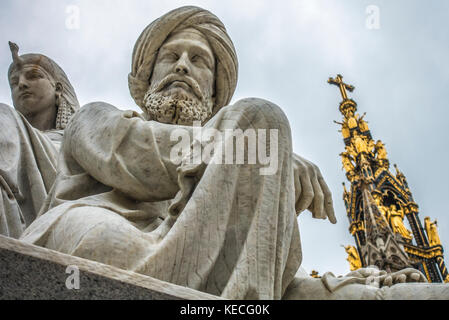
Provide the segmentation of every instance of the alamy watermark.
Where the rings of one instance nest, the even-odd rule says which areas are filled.
[[[80,8],[76,5],[68,5],[65,10],[66,16],[65,25],[68,30],[76,30],[80,29]]]
[[[75,265],[68,265],[66,269],[66,274],[70,274],[69,275],[66,280],[65,284],[67,289],[71,290],[76,289],[74,290],[79,290],[80,288],[80,275],[79,268]]]
[[[365,11],[367,15],[365,23],[366,28],[370,30],[376,30],[380,29],[380,8],[376,5],[370,5],[368,6],[367,6]]]
[[[182,164],[199,164],[203,163],[222,164],[226,165],[233,164],[257,164],[261,166],[260,171],[260,175],[272,175],[276,174],[278,167],[278,129],[255,129],[249,128],[244,131],[240,129],[225,129],[221,131],[214,128],[203,128],[198,120],[193,123],[193,140],[188,130],[181,128],[176,129],[172,132],[170,138],[172,142],[179,142],[172,147],[170,154],[170,161],[176,165]]]

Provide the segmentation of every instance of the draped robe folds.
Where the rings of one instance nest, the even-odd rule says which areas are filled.
[[[0,234],[14,238],[19,238],[24,230],[35,220],[52,186],[56,176],[56,169],[59,143],[62,138],[62,131],[42,132],[31,126],[25,117],[7,105],[0,104]]]
[[[287,119],[278,106],[260,99],[245,99],[222,109],[202,128],[229,129],[278,129],[278,171],[272,175],[260,175],[261,164],[193,164],[185,160],[179,166],[170,161],[170,150],[179,141],[170,141],[170,134],[174,129],[185,128],[192,137],[192,127],[176,126],[145,120],[135,112],[119,110],[108,104],[99,102],[86,105],[74,117],[65,131],[65,137],[61,147],[58,176],[49,198],[48,211],[40,216],[23,234],[21,240],[65,253],[97,261],[154,277],[158,279],[231,299],[280,299],[293,279],[302,259],[296,213],[292,161],[291,131]]]

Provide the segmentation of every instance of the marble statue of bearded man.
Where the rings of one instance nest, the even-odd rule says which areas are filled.
[[[41,54],[32,54],[18,55],[18,45],[9,42],[13,60],[8,71],[8,79],[10,84],[12,98],[15,109],[0,103],[0,234],[18,239],[22,233],[36,218],[56,177],[57,158],[64,129],[71,117],[79,107],[75,92],[63,70],[51,59]]]
[[[129,83],[131,95],[143,111],[143,115],[130,111],[122,111],[104,102],[91,103],[81,108],[67,127],[61,149],[58,175],[43,214],[25,231],[21,239],[26,242],[154,277],[161,280],[231,299],[281,299],[294,279],[302,260],[297,213],[309,208],[314,217],[336,222],[329,190],[317,167],[293,153],[289,123],[282,110],[271,102],[255,98],[243,99],[229,106],[237,81],[237,58],[233,44],[220,20],[210,12],[196,7],[182,7],[168,13],[153,22],[143,31],[134,48]],[[224,132],[253,132],[255,140],[248,139],[242,145],[246,161],[222,162],[223,155],[219,148],[210,148],[211,141]],[[253,163],[250,159],[254,140],[277,165],[266,173],[267,164],[259,159]],[[180,143],[179,139],[190,141],[176,161],[173,157]],[[214,132],[214,138],[204,140],[201,132]],[[297,298],[306,292],[290,292],[288,298]],[[231,155],[231,160],[239,159],[237,147]],[[204,152],[210,156],[208,161],[204,161]],[[225,147],[234,137],[223,142]]]

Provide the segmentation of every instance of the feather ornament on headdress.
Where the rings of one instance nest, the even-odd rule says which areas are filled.
[[[23,63],[23,61],[18,54],[19,48],[17,44],[10,41],[8,41],[11,52],[14,65],[15,63],[17,66],[21,66]]]

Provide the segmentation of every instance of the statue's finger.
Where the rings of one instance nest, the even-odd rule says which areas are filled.
[[[422,274],[419,270],[412,268],[408,268],[401,270],[401,272],[407,275],[409,279],[409,281],[423,282],[427,282],[427,278],[425,277],[423,273]]]
[[[428,281],[425,275],[422,273],[418,271],[416,271],[412,274],[417,277],[417,282],[426,282],[424,283],[428,282]]]
[[[298,205],[297,204],[298,211],[296,212],[301,212],[306,209],[309,208],[312,202],[314,195],[312,185],[312,183],[309,175],[308,172],[303,173],[305,174],[300,174],[300,181],[302,189]]]
[[[427,283],[428,281],[428,280],[421,272],[420,274],[420,278],[419,282],[422,282]]]
[[[422,276],[418,273],[413,273],[410,275],[410,279],[414,282],[419,282],[419,281],[421,277]]]
[[[330,222],[334,224],[338,222],[337,221],[335,214],[333,205],[332,194],[322,176],[318,177],[318,179],[321,186],[321,188],[324,194],[324,207],[326,214],[329,219]]]
[[[301,193],[302,189],[300,179],[298,172],[298,170],[294,170],[294,179],[295,197],[295,209],[298,214],[301,212],[299,206],[298,206]]]
[[[407,279],[407,276],[404,274],[399,274],[401,275],[397,275],[395,279],[395,283],[405,283]]]
[[[393,282],[393,279],[391,275],[387,275],[384,280],[383,282],[383,286],[388,286],[388,287],[392,286]]]
[[[312,214],[314,218],[319,219],[326,219],[326,214],[324,210],[324,195],[321,189],[321,187],[316,176],[315,175],[312,179],[312,185],[314,192],[313,205],[313,209]]]

